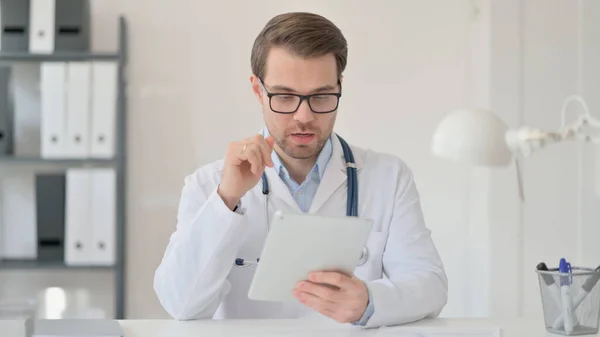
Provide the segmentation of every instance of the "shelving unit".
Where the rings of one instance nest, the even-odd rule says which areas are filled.
[[[36,62],[59,61],[75,61],[96,60],[119,61],[121,55],[117,53],[80,53],[58,52],[51,54],[34,54],[23,52],[24,53],[16,52],[0,52],[0,61],[20,61],[18,62],[27,61]]]
[[[32,269],[60,269],[83,270],[108,270],[113,269],[113,266],[76,266],[66,265],[64,262],[52,261],[24,260],[6,260],[0,261],[0,270],[15,269],[23,270]]]
[[[127,62],[127,24],[125,19],[122,15],[119,19],[118,50],[113,53],[73,52],[56,52],[52,54],[35,54],[24,52],[0,52],[0,62],[51,62],[90,61],[101,60],[118,62],[118,84],[116,127],[116,154],[114,158],[106,159],[85,158],[81,159],[49,159],[37,157],[0,156],[0,165],[24,165],[36,167],[51,166],[63,166],[68,168],[81,167],[115,167],[117,180],[116,197],[116,263],[112,266],[70,266],[62,262],[30,260],[0,260],[0,271],[11,270],[38,270],[58,269],[83,271],[90,270],[114,270],[115,292],[115,319],[124,319],[125,297],[125,266],[126,186],[126,138],[127,122],[126,81],[125,73]]]
[[[11,164],[16,165],[63,165],[71,167],[82,166],[102,166],[113,165],[117,163],[118,159],[72,159],[51,159],[35,157],[24,157],[4,156],[0,156],[0,164],[11,165]]]

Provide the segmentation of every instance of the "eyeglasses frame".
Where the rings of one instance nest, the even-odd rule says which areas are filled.
[[[342,87],[341,82],[338,78],[337,84],[340,88],[340,91],[337,93],[318,93],[306,95],[303,95],[291,93],[271,93],[267,90],[262,78],[259,78],[260,83],[266,93],[269,100],[269,106],[272,111],[276,113],[283,114],[292,114],[296,112],[299,108],[304,100],[306,100],[310,109],[313,113],[320,114],[326,114],[331,113],[337,110],[339,106],[339,102],[342,95]],[[272,104],[271,98],[275,96],[292,96],[299,97],[299,102],[297,106],[293,111],[287,112],[283,112],[273,109]],[[310,102],[310,98],[317,96],[325,96],[336,96],[337,100],[335,108],[327,111],[315,111],[312,107]]]

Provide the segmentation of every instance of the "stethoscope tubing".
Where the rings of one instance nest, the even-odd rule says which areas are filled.
[[[347,201],[346,216],[358,216],[358,189],[357,170],[353,154],[349,146],[343,138],[338,135],[338,138],[342,146],[343,153],[347,168],[347,178],[348,182],[347,191]],[[262,173],[262,193],[264,196],[264,213],[266,221],[266,235],[270,230],[270,225],[268,207],[268,196],[270,192],[266,171]],[[258,264],[260,257],[255,260],[247,260],[240,258],[235,258],[234,265],[238,267],[246,267],[250,265]],[[360,266],[366,262],[368,255],[368,249],[364,246],[361,256],[361,258],[358,265]]]

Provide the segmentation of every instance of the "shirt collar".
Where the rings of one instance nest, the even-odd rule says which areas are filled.
[[[315,178],[319,181],[322,179],[324,172],[333,152],[332,137],[330,136],[320,152],[314,165],[309,175],[314,177],[314,174],[316,174]],[[289,172],[288,172],[276,151],[273,151],[271,155],[275,170],[281,176],[282,174],[289,178]],[[264,127],[261,133],[266,138],[269,134],[269,133],[266,127]]]

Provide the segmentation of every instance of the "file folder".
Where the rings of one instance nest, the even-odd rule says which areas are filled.
[[[68,169],[66,173],[66,196],[65,213],[66,217],[65,224],[65,264],[70,265],[85,265],[89,264],[92,253],[92,229],[90,221],[90,200],[91,178],[89,173],[89,169]]]
[[[7,66],[0,66],[0,156],[13,154],[14,150],[14,108],[12,99],[11,78],[11,68]]]
[[[36,195],[37,241],[37,259],[45,261],[64,261],[65,214],[65,174],[36,174]]]
[[[2,226],[2,242],[0,242],[0,256],[9,259],[33,259],[37,258],[36,227],[35,190],[34,175],[28,172],[12,172],[9,174],[3,175],[0,180],[0,223]]]
[[[91,105],[92,123],[91,156],[97,158],[112,158],[115,153],[116,140],[115,137],[117,97],[118,64],[114,62],[99,62],[93,62],[92,69],[92,101]]]
[[[67,152],[66,131],[66,110],[67,90],[66,86],[67,70],[67,63],[55,62],[41,63],[41,83],[40,87],[41,93],[41,156],[44,158],[57,158],[66,157]]]
[[[29,47],[29,51],[33,53],[51,53],[54,51],[55,35],[55,24],[56,0],[30,0],[30,18]]]
[[[67,141],[66,139],[67,156],[71,158],[84,158],[89,156],[90,152],[90,97],[91,75],[91,64],[88,62],[68,62],[67,81],[67,104],[66,119],[67,117],[66,129]]]
[[[0,50],[4,52],[17,51],[27,51],[29,48],[29,30],[30,2],[26,0],[0,0],[0,27],[1,31],[0,44]]]
[[[91,180],[91,203],[90,222],[92,225],[92,241],[93,245],[91,249],[92,253],[90,263],[96,265],[113,265],[116,260],[116,174],[114,169],[108,168],[90,170]]]
[[[56,0],[56,13],[55,20],[56,26],[54,51],[89,51],[90,11],[89,1],[85,0]]]
[[[66,230],[65,237],[66,243],[65,262],[70,265],[113,265],[116,260],[116,171],[111,168],[92,168],[88,169],[67,169],[66,188]]]

